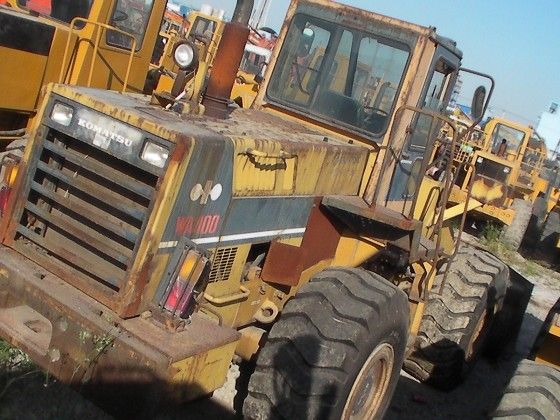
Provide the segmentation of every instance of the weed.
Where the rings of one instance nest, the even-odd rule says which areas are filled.
[[[502,231],[500,226],[491,222],[487,222],[482,231],[482,237],[484,242],[488,245],[498,243],[500,242],[501,236]]]
[[[7,370],[11,370],[17,366],[22,367],[28,367],[32,365],[32,363],[28,355],[18,349],[13,347],[3,340],[0,340],[0,368]]]

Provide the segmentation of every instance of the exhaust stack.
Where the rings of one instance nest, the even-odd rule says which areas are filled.
[[[228,115],[228,105],[231,92],[249,35],[249,29],[248,24],[253,8],[254,0],[237,0],[236,7],[231,21],[225,25],[221,40],[216,54],[213,67],[210,76],[206,92],[204,95],[202,102],[206,109],[206,115],[213,117],[225,119]]]

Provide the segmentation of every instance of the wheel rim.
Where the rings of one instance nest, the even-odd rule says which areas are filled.
[[[387,343],[383,343],[375,348],[366,361],[357,376],[355,380],[345,405],[342,417],[344,420],[355,419],[373,418],[378,414],[390,381],[394,363],[394,350],[392,346]]]
[[[484,310],[476,324],[475,328],[469,342],[467,349],[466,356],[466,360],[470,360],[475,354],[479,346],[479,344],[482,340],[484,336],[484,331],[485,331],[484,327],[486,323],[487,310]]]

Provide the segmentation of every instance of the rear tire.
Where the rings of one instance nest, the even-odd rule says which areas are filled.
[[[523,243],[525,247],[533,247],[537,245],[539,240],[541,229],[546,218],[547,206],[547,201],[542,197],[537,197],[534,202],[532,207],[532,211],[528,227],[525,236]]]
[[[498,419],[529,418],[541,420],[556,419],[560,419],[560,371],[550,366],[541,365],[529,360],[521,361],[504,394],[497,408],[493,414],[493,419]]]
[[[516,197],[513,201],[511,208],[515,211],[515,215],[511,225],[504,227],[502,231],[502,240],[510,246],[514,251],[518,250],[523,240],[531,219],[532,211],[532,204],[528,201]]]
[[[509,272],[503,263],[485,251],[463,246],[453,260],[441,295],[432,293],[426,304],[419,331],[414,344],[413,351],[404,364],[405,370],[417,379],[442,389],[451,389],[461,382],[482,351],[490,330],[496,307],[503,301],[508,284]],[[432,290],[437,291],[443,278],[443,271],[436,276],[435,284]]]
[[[546,252],[548,247],[552,247],[555,248],[560,234],[560,213],[556,212],[551,212],[548,216],[543,226],[543,229],[540,238],[540,248]]]
[[[299,419],[381,418],[387,409],[398,380],[406,346],[409,319],[407,297],[403,292],[376,274],[360,269],[329,269],[315,276],[308,284],[304,285],[295,297],[285,305],[279,320],[273,325],[266,343],[258,356],[255,371],[249,382],[248,396],[244,402],[243,413],[246,418],[257,419],[281,418]]]

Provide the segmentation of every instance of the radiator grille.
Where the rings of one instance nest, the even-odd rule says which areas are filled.
[[[157,180],[157,176],[119,159],[87,143],[80,141],[50,128],[45,137],[34,172],[29,175],[30,182],[22,216],[16,230],[15,246],[40,263],[44,261],[59,268],[69,276],[75,275],[89,282],[93,280],[111,290],[118,291],[123,285],[123,280],[131,266],[146,223]]]
[[[485,158],[482,162],[476,162],[476,174],[484,176],[498,181],[504,183],[506,183],[509,173],[504,172],[504,168],[510,168],[509,166],[505,166],[497,162]]]
[[[222,248],[217,250],[215,255],[212,261],[212,267],[209,276],[209,282],[215,282],[224,281],[228,279],[230,275],[237,252],[238,247],[233,247],[229,248]]]

